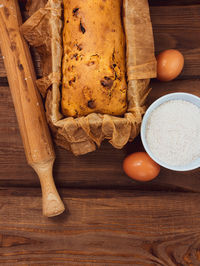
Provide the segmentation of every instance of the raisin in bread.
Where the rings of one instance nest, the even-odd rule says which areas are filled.
[[[127,86],[125,76],[125,37],[122,24],[121,15],[121,0],[64,0],[64,18],[63,41],[64,53],[63,57],[62,70],[63,77],[62,84],[62,111],[64,115],[76,117],[83,116],[93,112],[98,113],[116,115],[121,115],[125,113],[127,108],[127,98],[126,100]]]

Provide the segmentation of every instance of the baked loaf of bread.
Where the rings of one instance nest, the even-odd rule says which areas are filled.
[[[125,38],[122,25],[121,14],[121,10],[122,0],[64,0],[64,18],[63,41],[64,53],[63,57],[62,70],[63,77],[62,84],[62,113],[67,116],[77,117],[86,115],[90,113],[98,113],[116,115],[121,115],[125,113],[127,108],[127,87],[125,75]]]

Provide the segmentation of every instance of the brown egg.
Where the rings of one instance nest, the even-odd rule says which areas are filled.
[[[183,55],[177,50],[171,49],[170,50],[166,50],[160,53],[157,57],[157,78],[161,81],[170,81],[176,78],[181,72],[183,68],[184,64],[184,59]]]
[[[160,171],[160,166],[150,158],[150,156],[145,152],[136,152],[128,156],[124,159],[123,166],[124,171],[127,175],[133,179],[143,182],[152,180],[157,177]]]

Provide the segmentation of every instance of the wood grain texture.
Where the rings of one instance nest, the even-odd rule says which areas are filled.
[[[62,216],[50,219],[41,216],[41,192],[38,179],[31,168],[27,166],[19,133],[9,89],[6,83],[6,75],[2,60],[0,55],[0,220],[0,265],[91,265],[176,266],[200,266],[200,194],[191,192],[200,192],[200,170],[182,173],[178,173],[162,169],[158,178],[153,181],[143,184],[133,181],[124,175],[121,165],[123,159],[127,154],[143,149],[139,137],[135,142],[128,145],[122,150],[113,149],[107,142],[97,152],[76,158],[70,153],[60,148],[56,149],[57,160],[54,169],[55,179],[68,210]],[[196,75],[200,76],[199,65],[200,60],[199,43],[199,0],[150,0],[157,52],[167,48],[180,48],[186,58],[186,67],[181,76],[182,79],[189,78],[193,80],[180,80],[167,83],[163,83],[153,80],[151,84],[153,89],[148,100],[148,105],[158,97],[174,91],[185,91],[200,96],[200,80],[195,79]],[[39,60],[34,61],[40,64]]]
[[[4,65],[4,58],[1,53],[1,49],[0,52],[0,79],[2,77],[6,77],[6,71]]]
[[[200,4],[199,0],[149,0],[149,5],[152,6],[180,6],[185,5],[183,6],[194,5],[198,5]]]
[[[47,123],[43,104],[35,83],[36,77],[29,48],[20,31],[20,27],[22,23],[21,14],[17,0],[9,1],[2,0],[2,5],[0,9],[0,44],[2,52],[4,56],[4,61],[15,111],[22,139],[27,161],[29,165],[33,167],[40,180],[43,194],[43,214],[49,217],[57,215],[64,211],[64,206],[59,196],[54,183],[52,173],[52,169],[55,158],[55,154],[51,136]]]
[[[14,104],[20,130],[28,163],[35,166],[35,164],[44,163],[55,158],[54,152],[47,124],[42,101],[35,84],[36,77],[35,74],[31,56],[26,42],[20,32],[19,28],[21,25],[21,15],[18,4],[18,1],[9,1],[11,2],[2,1],[3,6],[0,10],[0,28],[1,32],[0,39],[1,47],[8,78],[11,93]]]
[[[33,47],[29,47],[31,52],[32,58],[34,59],[33,62],[35,70],[37,77],[41,77],[41,68],[40,59],[39,55]],[[2,56],[1,49],[0,50],[0,84],[2,80],[2,79],[7,76],[6,71],[4,65],[4,58],[6,58]]]
[[[106,188],[119,188],[123,189],[128,187],[135,190],[179,190],[200,192],[200,170],[198,169],[191,172],[178,173],[163,169],[156,180],[143,184],[132,180],[125,176],[122,169],[122,162],[127,154],[143,149],[140,139],[139,137],[134,142],[127,145],[123,150],[113,149],[109,143],[104,143],[100,149],[93,153],[79,157],[75,157],[69,152],[59,148],[56,149],[56,156],[57,158],[54,169],[54,177],[56,182],[59,187]],[[0,176],[0,186],[39,186],[39,183],[34,173],[26,164],[25,158],[16,120],[13,105],[8,87],[0,87]],[[153,89],[148,99],[149,104],[161,96],[168,93],[184,91],[200,96],[200,80],[185,81],[175,81],[168,83],[162,83],[155,80],[151,84]]]
[[[156,54],[166,49],[176,49],[180,50],[183,54],[185,59],[185,64],[184,69],[179,78],[192,78],[199,77],[200,69],[200,36],[199,32],[200,26],[200,4],[195,6],[180,6],[158,7],[151,7],[151,15],[153,26],[154,35],[156,51]]]
[[[90,265],[137,265],[148,266],[160,265],[164,266],[191,265],[200,265],[199,251],[200,247],[200,195],[188,193],[168,193],[154,192],[150,193],[142,192],[103,190],[64,190],[62,194],[69,211],[60,216],[49,220],[40,215],[40,192],[36,189],[5,189],[0,189],[0,200],[1,204],[0,213],[0,264],[7,263],[11,265],[18,265],[36,263],[46,265]]]

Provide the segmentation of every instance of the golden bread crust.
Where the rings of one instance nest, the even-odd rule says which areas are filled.
[[[126,101],[127,86],[125,76],[125,38],[122,25],[121,16],[121,0],[89,0],[85,1],[77,0],[64,0],[64,19],[63,42],[64,51],[62,69],[63,76],[62,85],[62,113],[67,116],[71,116],[75,117],[84,116],[90,113],[98,113],[116,115],[121,115],[125,113],[127,108],[127,99]]]

